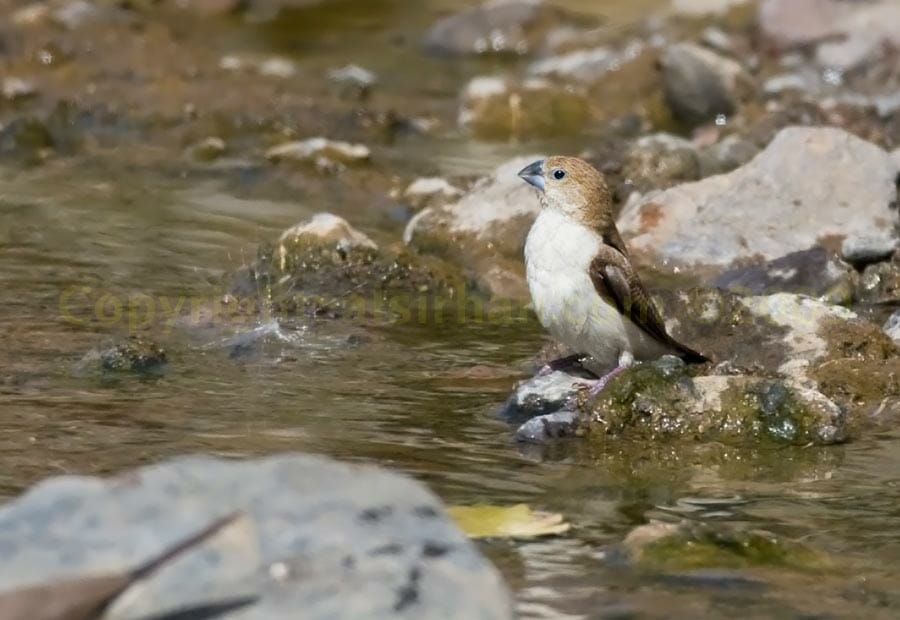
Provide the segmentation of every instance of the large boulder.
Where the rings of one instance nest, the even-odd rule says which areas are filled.
[[[346,465],[318,456],[285,455],[253,461],[229,461],[206,457],[185,457],[106,479],[72,476],[48,479],[0,509],[0,540],[6,560],[0,567],[0,588],[5,592],[28,585],[102,574],[122,574],[185,540],[226,515],[237,513],[238,519],[128,587],[102,615],[105,620],[155,617],[182,611],[185,617],[221,606],[217,619],[272,620],[302,617],[310,619],[405,618],[463,618],[501,620],[513,617],[511,598],[498,573],[450,519],[438,498],[416,481],[370,466]]]
[[[633,195],[619,217],[619,227],[635,257],[674,268],[705,266],[720,272],[737,261],[772,260],[795,251],[811,248],[831,239],[839,241],[848,236],[896,236],[897,211],[890,206],[896,199],[897,166],[886,151],[837,128],[788,127],[780,131],[767,147],[748,163],[732,172],[637,197]]]

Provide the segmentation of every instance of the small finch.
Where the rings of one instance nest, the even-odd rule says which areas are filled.
[[[591,385],[591,394],[599,392],[611,378],[637,361],[650,361],[666,354],[677,355],[690,364],[710,361],[705,356],[677,341],[669,335],[659,311],[646,291],[630,261],[627,250],[614,222],[610,193],[602,174],[585,161],[577,158],[555,156],[531,164],[517,174],[539,190],[542,208],[529,232],[525,247],[527,279],[535,310],[542,325],[560,342],[583,356],[587,355],[607,373]]]

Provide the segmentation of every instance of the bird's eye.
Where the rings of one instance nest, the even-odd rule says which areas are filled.
[[[556,180],[560,180],[564,178],[566,176],[566,172],[562,169],[558,168],[552,171],[553,176]]]

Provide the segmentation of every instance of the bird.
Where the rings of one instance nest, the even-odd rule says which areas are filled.
[[[678,356],[687,363],[706,363],[709,358],[674,339],[667,331],[661,314],[644,287],[629,257],[628,250],[615,224],[611,194],[603,174],[583,159],[558,155],[533,162],[518,172],[518,176],[539,191],[541,208],[527,235],[524,251],[527,281],[535,311],[540,322],[553,337],[577,353],[555,362],[573,361],[577,357],[589,356],[601,376],[589,386],[591,395],[599,393],[615,375],[639,362],[651,361],[668,354]],[[552,363],[541,370],[546,374],[552,367]]]

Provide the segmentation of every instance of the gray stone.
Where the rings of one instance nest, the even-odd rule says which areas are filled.
[[[851,267],[823,248],[818,247],[792,253],[764,264],[741,267],[722,273],[709,283],[714,286],[742,294],[758,295],[779,292],[786,292],[804,294],[816,297],[827,296],[834,301],[848,301],[855,287],[856,273]],[[831,297],[841,291],[840,300]]]
[[[630,199],[619,217],[619,226],[635,258],[673,268],[700,265],[723,270],[737,260],[775,259],[795,251],[813,247],[824,237],[866,236],[883,234],[893,226],[897,215],[890,205],[896,198],[895,180],[897,167],[888,154],[878,147],[838,128],[789,127],[780,131],[766,149],[745,165],[731,172]]]
[[[535,417],[522,424],[516,431],[514,436],[517,441],[528,443],[535,443],[539,444],[562,438],[574,437],[581,423],[581,414],[574,410],[563,410]]]
[[[892,0],[884,0],[868,2],[850,2],[839,0],[763,0],[759,10],[759,22],[762,34],[775,44],[786,48],[812,45],[816,46],[816,61],[822,67],[827,67],[840,71],[848,71],[858,67],[879,54],[883,46],[900,46],[900,4]]]
[[[642,137],[632,143],[626,152],[623,163],[623,173],[626,179],[638,192],[669,187],[680,182],[696,180],[700,177],[701,166],[697,149],[690,141],[668,134],[658,133]]]
[[[884,331],[895,343],[900,344],[900,310],[896,310],[885,322],[883,328]]]
[[[550,23],[556,13],[541,0],[493,0],[478,6],[466,9],[441,19],[430,28],[426,35],[424,43],[425,49],[434,53],[456,55],[509,53],[526,55],[542,42]]]
[[[713,122],[718,115],[731,115],[736,109],[744,85],[750,82],[749,76],[738,63],[692,43],[679,43],[666,48],[660,59],[666,101],[676,119],[692,126]]]
[[[205,542],[130,586],[102,616],[106,620],[140,618],[248,596],[259,597],[253,604],[216,617],[239,620],[319,619],[396,618],[456,618],[505,619],[514,617],[511,599],[498,573],[455,526],[436,497],[418,482],[371,466],[346,465],[318,456],[284,455],[251,461],[230,461],[206,457],[184,457],[108,479],[70,476],[48,479],[0,509],[0,540],[6,561],[0,567],[0,586],[4,590],[61,578],[129,570],[222,517],[239,510],[240,517]]]
[[[618,70],[624,65],[634,60],[644,52],[646,46],[642,41],[636,40],[628,43],[620,49],[616,49],[608,47],[597,47],[586,49],[579,49],[541,59],[529,65],[529,73],[536,76],[560,78],[588,84],[594,84],[612,72]]]
[[[571,400],[585,383],[586,375],[571,374],[565,371],[558,370],[543,374],[539,374],[529,379],[519,382],[515,387],[513,393],[500,410],[500,416],[509,420],[520,420],[550,414],[558,411],[567,408]]]
[[[701,178],[712,175],[731,171],[747,163],[759,152],[759,148],[751,142],[736,135],[731,135],[699,151],[700,173]]]
[[[854,265],[863,266],[873,263],[880,262],[889,258],[893,255],[897,247],[897,237],[893,234],[880,234],[882,235],[849,236],[842,241],[841,252],[844,259]]]

